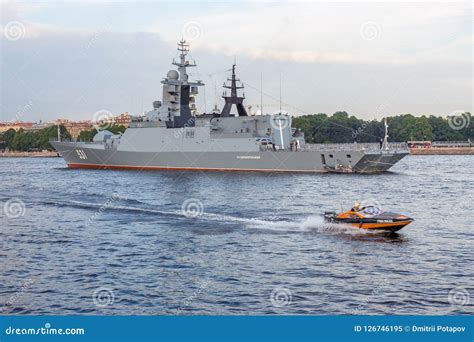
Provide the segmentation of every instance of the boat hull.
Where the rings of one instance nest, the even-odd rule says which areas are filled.
[[[356,214],[352,212],[338,215],[334,212],[328,212],[323,215],[326,222],[331,223],[346,224],[358,229],[362,229],[370,231],[377,231],[396,232],[414,221],[412,218],[402,215],[391,213],[383,213],[379,216],[363,217],[355,217]]]
[[[412,222],[413,221],[403,221],[405,222],[383,223],[358,223],[350,224],[355,227],[355,228],[368,230],[373,231],[380,231],[395,232],[403,228]]]
[[[185,170],[218,171],[293,172],[328,172],[326,162],[330,163],[329,156],[334,154],[333,158],[346,165],[355,165],[354,169],[360,173],[371,173],[385,171],[394,164],[386,163],[382,164],[376,163],[372,165],[365,160],[373,157],[361,151],[343,151],[339,152],[311,151],[269,151],[247,152],[154,152],[122,151],[111,149],[91,148],[89,144],[69,142],[50,142],[63,157],[70,168],[116,169],[133,170]]]

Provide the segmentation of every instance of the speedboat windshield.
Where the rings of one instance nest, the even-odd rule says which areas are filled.
[[[366,217],[369,216],[373,216],[380,215],[382,212],[383,211],[379,208],[375,206],[369,206],[364,208],[359,212],[359,213]]]

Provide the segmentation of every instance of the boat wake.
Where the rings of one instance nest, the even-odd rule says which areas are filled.
[[[134,204],[140,203],[140,206],[136,206],[105,203],[95,203],[71,200],[63,201],[42,201],[42,204],[60,207],[72,207],[94,211],[104,214],[108,211],[137,214],[160,216],[181,220],[192,220],[194,225],[195,220],[219,222],[225,224],[239,224],[251,231],[286,233],[314,233],[337,234],[362,235],[374,234],[366,230],[356,229],[352,225],[326,223],[322,215],[309,215],[301,219],[282,217],[258,218],[248,218],[225,214],[221,214],[203,211],[194,216],[189,216],[182,210],[173,209],[167,210],[151,208],[149,204],[134,200]]]
[[[310,215],[298,220],[291,220],[283,219],[274,221],[272,220],[266,220],[252,219],[247,226],[248,229],[267,230],[271,231],[291,233],[292,232],[303,232],[314,233],[335,234],[362,235],[368,234],[366,230],[354,229],[351,225],[326,223],[322,215]]]

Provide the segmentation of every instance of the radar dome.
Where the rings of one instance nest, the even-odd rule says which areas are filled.
[[[179,76],[178,72],[175,70],[169,70],[167,74],[167,78],[173,80],[177,80]]]

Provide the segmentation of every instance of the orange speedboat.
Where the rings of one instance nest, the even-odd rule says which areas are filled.
[[[324,215],[326,222],[333,223],[340,223],[352,225],[356,228],[374,231],[383,231],[394,232],[399,230],[414,221],[412,218],[399,214],[389,212],[385,212],[374,206],[369,206],[356,210],[352,209],[338,214],[335,212],[326,212]]]

